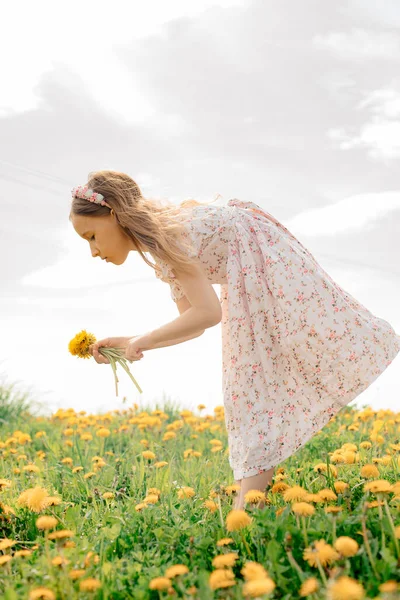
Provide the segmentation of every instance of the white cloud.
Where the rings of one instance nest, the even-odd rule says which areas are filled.
[[[297,235],[320,236],[333,235],[358,231],[366,231],[372,229],[377,219],[394,210],[400,210],[400,192],[396,191],[361,194],[345,198],[339,202],[304,212],[285,222],[290,231]]]
[[[345,60],[358,60],[363,59],[367,60],[376,59],[381,59],[392,60],[400,58],[400,41],[398,35],[394,33],[382,31],[365,30],[357,28],[353,28],[350,32],[332,32],[328,34],[317,35],[313,38],[312,43],[317,49],[326,50],[332,53],[335,57]]]
[[[135,75],[129,67],[120,60],[116,51],[133,40],[162,34],[165,24],[173,19],[198,16],[211,6],[229,7],[245,5],[247,0],[198,0],[194,3],[183,0],[171,0],[164,2],[157,0],[132,3],[125,0],[114,0],[112,6],[105,0],[87,0],[83,3],[78,0],[72,0],[63,6],[47,0],[42,0],[39,4],[23,3],[24,18],[21,20],[21,5],[10,3],[7,7],[7,27],[3,28],[0,40],[0,55],[13,58],[1,62],[0,76],[3,83],[0,108],[0,118],[39,108],[41,103],[35,90],[36,84],[45,73],[51,73],[56,80],[58,68],[62,73],[62,82],[65,83],[65,70],[59,67],[67,66],[82,79],[81,90],[75,91],[91,95],[101,107],[111,115],[114,120],[126,124],[142,124],[155,115],[156,109],[152,106],[151,94],[135,80]],[[49,23],[61,23],[63,26],[49,26]],[[169,128],[173,128],[173,123],[166,123]]]
[[[361,125],[358,133],[349,131],[343,127],[328,128],[327,137],[333,141],[335,146],[344,150],[350,150],[356,148],[363,148],[367,150],[367,155],[373,159],[390,164],[390,161],[400,156],[400,120],[394,120],[400,116],[400,99],[399,84],[395,81],[391,87],[377,89],[367,93],[355,108],[359,111],[367,109],[372,115],[370,120]]]
[[[327,133],[328,137],[335,142],[340,149],[347,150],[353,149],[358,147],[366,149],[368,156],[384,163],[400,157],[400,122],[385,120],[379,117],[375,117],[370,122],[363,125],[358,135],[351,136],[342,128],[330,129]]]

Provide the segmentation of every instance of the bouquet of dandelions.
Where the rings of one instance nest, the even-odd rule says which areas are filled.
[[[131,373],[127,364],[127,360],[124,356],[124,350],[121,348],[100,347],[98,351],[109,360],[111,366],[114,374],[116,394],[118,397],[118,382],[119,380],[116,371],[117,364],[119,363],[134,383],[140,393],[142,393],[142,390]],[[91,358],[92,356],[89,350],[90,345],[96,342],[96,338],[93,334],[82,329],[69,343],[68,349],[70,353],[81,358]]]

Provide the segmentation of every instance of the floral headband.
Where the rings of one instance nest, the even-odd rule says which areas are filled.
[[[86,186],[77,186],[72,189],[72,197],[78,197],[103,206],[107,206],[111,209],[113,208],[104,200],[104,196],[100,193],[96,193],[91,189]]]

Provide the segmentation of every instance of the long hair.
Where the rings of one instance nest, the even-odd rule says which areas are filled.
[[[191,246],[184,240],[184,229],[179,217],[181,209],[186,207],[211,204],[216,201],[219,195],[211,202],[200,202],[194,199],[186,199],[178,205],[155,199],[144,197],[137,183],[127,174],[111,170],[102,170],[89,173],[87,186],[95,192],[103,195],[106,201],[114,211],[117,223],[133,242],[144,261],[156,271],[156,265],[149,261],[143,252],[141,246],[154,256],[187,273],[193,261],[185,252],[185,248],[190,250]],[[71,214],[95,216],[105,216],[110,214],[110,209],[106,206],[99,205],[78,197],[73,197],[71,205]]]

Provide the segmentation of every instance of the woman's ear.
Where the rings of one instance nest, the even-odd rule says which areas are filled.
[[[114,215],[114,211],[112,208],[110,211],[110,215],[113,216]]]

